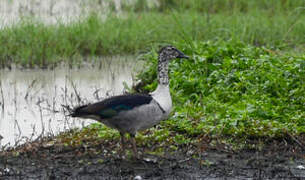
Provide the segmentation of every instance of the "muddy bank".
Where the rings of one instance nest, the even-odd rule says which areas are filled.
[[[298,146],[285,140],[280,142],[271,143],[259,151],[251,150],[241,150],[239,151],[229,150],[224,146],[212,147],[205,145],[200,147],[191,145],[182,147],[175,151],[165,150],[166,153],[155,153],[149,152],[152,148],[139,147],[139,152],[144,152],[141,160],[135,160],[127,153],[126,158],[120,158],[117,154],[120,148],[116,141],[105,141],[101,140],[100,143],[88,144],[73,147],[56,143],[51,140],[43,140],[21,146],[12,151],[2,152],[0,156],[0,179],[132,179],[136,178],[143,179],[247,179],[305,179],[305,152]]]

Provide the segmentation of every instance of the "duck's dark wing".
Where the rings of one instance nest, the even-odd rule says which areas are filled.
[[[153,98],[149,95],[137,94],[130,94],[128,95],[124,95],[116,96],[109,98],[97,103],[81,106],[74,109],[71,115],[73,117],[79,117],[91,115],[99,116],[102,119],[107,118],[111,118],[121,112],[124,111],[132,110],[133,108],[138,107],[142,105],[149,104]]]

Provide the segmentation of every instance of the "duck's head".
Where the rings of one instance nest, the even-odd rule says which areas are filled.
[[[162,61],[167,61],[178,58],[183,58],[188,59],[190,58],[173,46],[169,45],[167,46],[166,46],[160,49],[159,54],[159,60]]]

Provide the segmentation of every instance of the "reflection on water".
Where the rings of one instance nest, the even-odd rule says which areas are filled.
[[[95,102],[107,96],[122,94],[124,90],[123,81],[130,87],[133,78],[140,65],[135,63],[135,59],[131,58],[104,58],[100,59],[100,64],[93,66],[88,66],[78,69],[70,69],[66,67],[60,67],[53,70],[10,70],[0,70],[0,134],[4,138],[0,141],[2,146],[8,144],[13,145],[18,141],[23,142],[30,139],[33,140],[41,135],[56,134],[61,131],[77,127],[81,127],[94,121],[88,120],[84,120],[71,118],[64,115],[64,109],[62,105],[76,106],[80,104],[91,102]]]

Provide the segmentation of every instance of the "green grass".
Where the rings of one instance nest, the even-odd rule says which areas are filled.
[[[83,20],[66,25],[59,23],[55,25],[48,25],[32,20],[26,20],[11,27],[7,27],[0,30],[0,63],[4,66],[14,63],[29,66],[37,65],[44,66],[62,61],[66,61],[71,62],[83,56],[99,56],[121,54],[133,54],[145,51],[160,44],[171,43],[176,41],[188,43],[194,41],[219,40],[231,40],[231,39],[258,46],[266,46],[273,50],[277,50],[292,51],[300,53],[304,53],[305,37],[305,16],[304,9],[300,8],[293,11],[283,11],[283,13],[276,11],[272,14],[273,10],[255,10],[247,12],[233,11],[235,13],[220,12],[209,14],[202,13],[194,10],[188,10],[184,12],[178,11],[169,11],[162,13],[153,11],[149,12],[135,13],[131,12],[127,13],[125,17],[118,17],[115,15],[110,15],[106,20],[102,20],[98,15],[93,14]]]
[[[188,10],[211,14],[216,13],[228,13],[230,14],[238,12],[247,13],[255,11],[259,11],[268,12],[269,14],[284,13],[288,13],[299,8],[304,8],[305,4],[304,0],[187,0],[189,1],[181,0],[159,0],[159,5],[149,6],[149,2],[141,0],[136,0],[136,3],[132,4],[124,3],[122,8],[128,11],[142,12],[145,11],[154,11],[165,12],[173,10],[182,11]]]

